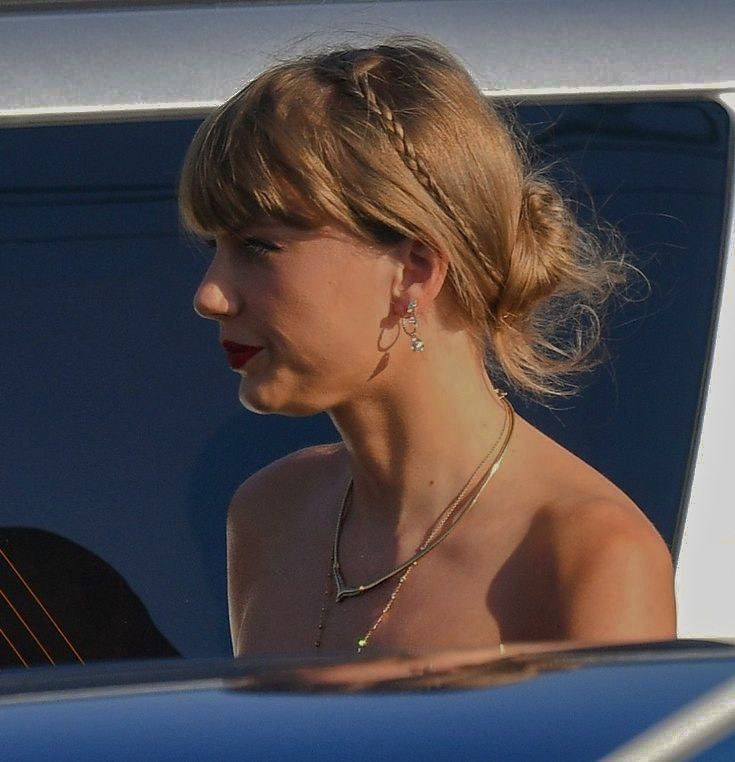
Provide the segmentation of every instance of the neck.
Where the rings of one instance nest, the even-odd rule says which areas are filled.
[[[482,365],[467,343],[458,340],[448,343],[448,351],[404,354],[396,364],[393,374],[356,399],[332,409],[330,414],[345,443],[353,482],[353,515],[367,523],[386,523],[397,529],[405,526],[428,527],[459,493],[473,472],[493,447],[498,450],[507,410],[494,391]]]

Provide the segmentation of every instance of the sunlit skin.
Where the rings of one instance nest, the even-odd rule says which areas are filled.
[[[233,498],[228,523],[228,573],[231,628],[235,654],[313,652],[339,506],[351,474],[354,480],[353,500],[339,545],[345,579],[356,584],[379,576],[413,554],[440,513],[452,501],[500,433],[506,415],[468,332],[453,314],[445,256],[413,240],[385,246],[365,242],[333,224],[308,232],[263,218],[244,232],[250,243],[218,235],[215,255],[195,297],[196,312],[219,323],[220,339],[265,348],[240,370],[240,401],[253,412],[304,415],[327,411],[343,442],[300,451],[269,466],[246,481]],[[388,615],[370,639],[370,652],[418,652],[423,650],[490,646],[514,641],[567,640],[611,641],[672,638],[675,622],[671,560],[663,541],[633,502],[602,475],[518,417],[502,466],[480,499],[450,536],[413,569]],[[350,651],[379,615],[395,584],[391,582],[329,608],[321,651]],[[399,321],[411,299],[418,303],[419,334],[427,349],[413,353]]]

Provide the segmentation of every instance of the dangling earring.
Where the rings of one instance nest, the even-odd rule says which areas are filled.
[[[409,302],[406,311],[406,315],[400,319],[401,324],[403,331],[411,338],[411,351],[420,352],[424,350],[424,342],[416,335],[418,322],[416,314],[417,302],[413,300]]]

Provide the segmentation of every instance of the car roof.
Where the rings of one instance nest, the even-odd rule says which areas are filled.
[[[47,3],[1,0],[0,5],[0,62],[4,83],[0,96],[0,123],[28,123],[204,113],[231,94],[263,67],[295,52],[344,43],[372,43],[394,34],[430,35],[457,51],[483,89],[494,94],[568,99],[570,95],[652,93],[715,91],[732,88],[735,56],[730,33],[735,26],[735,4],[726,0],[709,2],[705,14],[694,4],[591,0],[555,0],[551,14],[545,0],[488,1],[466,0],[396,0],[385,2],[284,2],[196,3],[75,2]]]

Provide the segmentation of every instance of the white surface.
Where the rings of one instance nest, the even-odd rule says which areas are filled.
[[[733,383],[735,379],[735,266],[733,251],[735,244],[735,215],[733,208],[732,162],[735,149],[735,129],[731,135],[729,219],[727,223],[727,257],[711,372],[687,515],[677,567],[677,595],[680,637],[735,637],[735,513],[733,452],[735,448],[735,406],[733,402]],[[735,119],[735,93],[728,93],[720,99]]]
[[[270,62],[298,51],[344,42],[372,43],[394,33],[431,35],[460,53],[482,88],[524,93],[529,91],[626,90],[633,88],[711,88],[735,79],[735,46],[731,45],[735,22],[735,4],[730,0],[709,0],[704,12],[699,4],[654,0],[585,0],[437,0],[421,1],[226,6],[82,12],[76,11],[0,15],[0,122],[19,123],[105,115],[200,112],[223,100]]]

